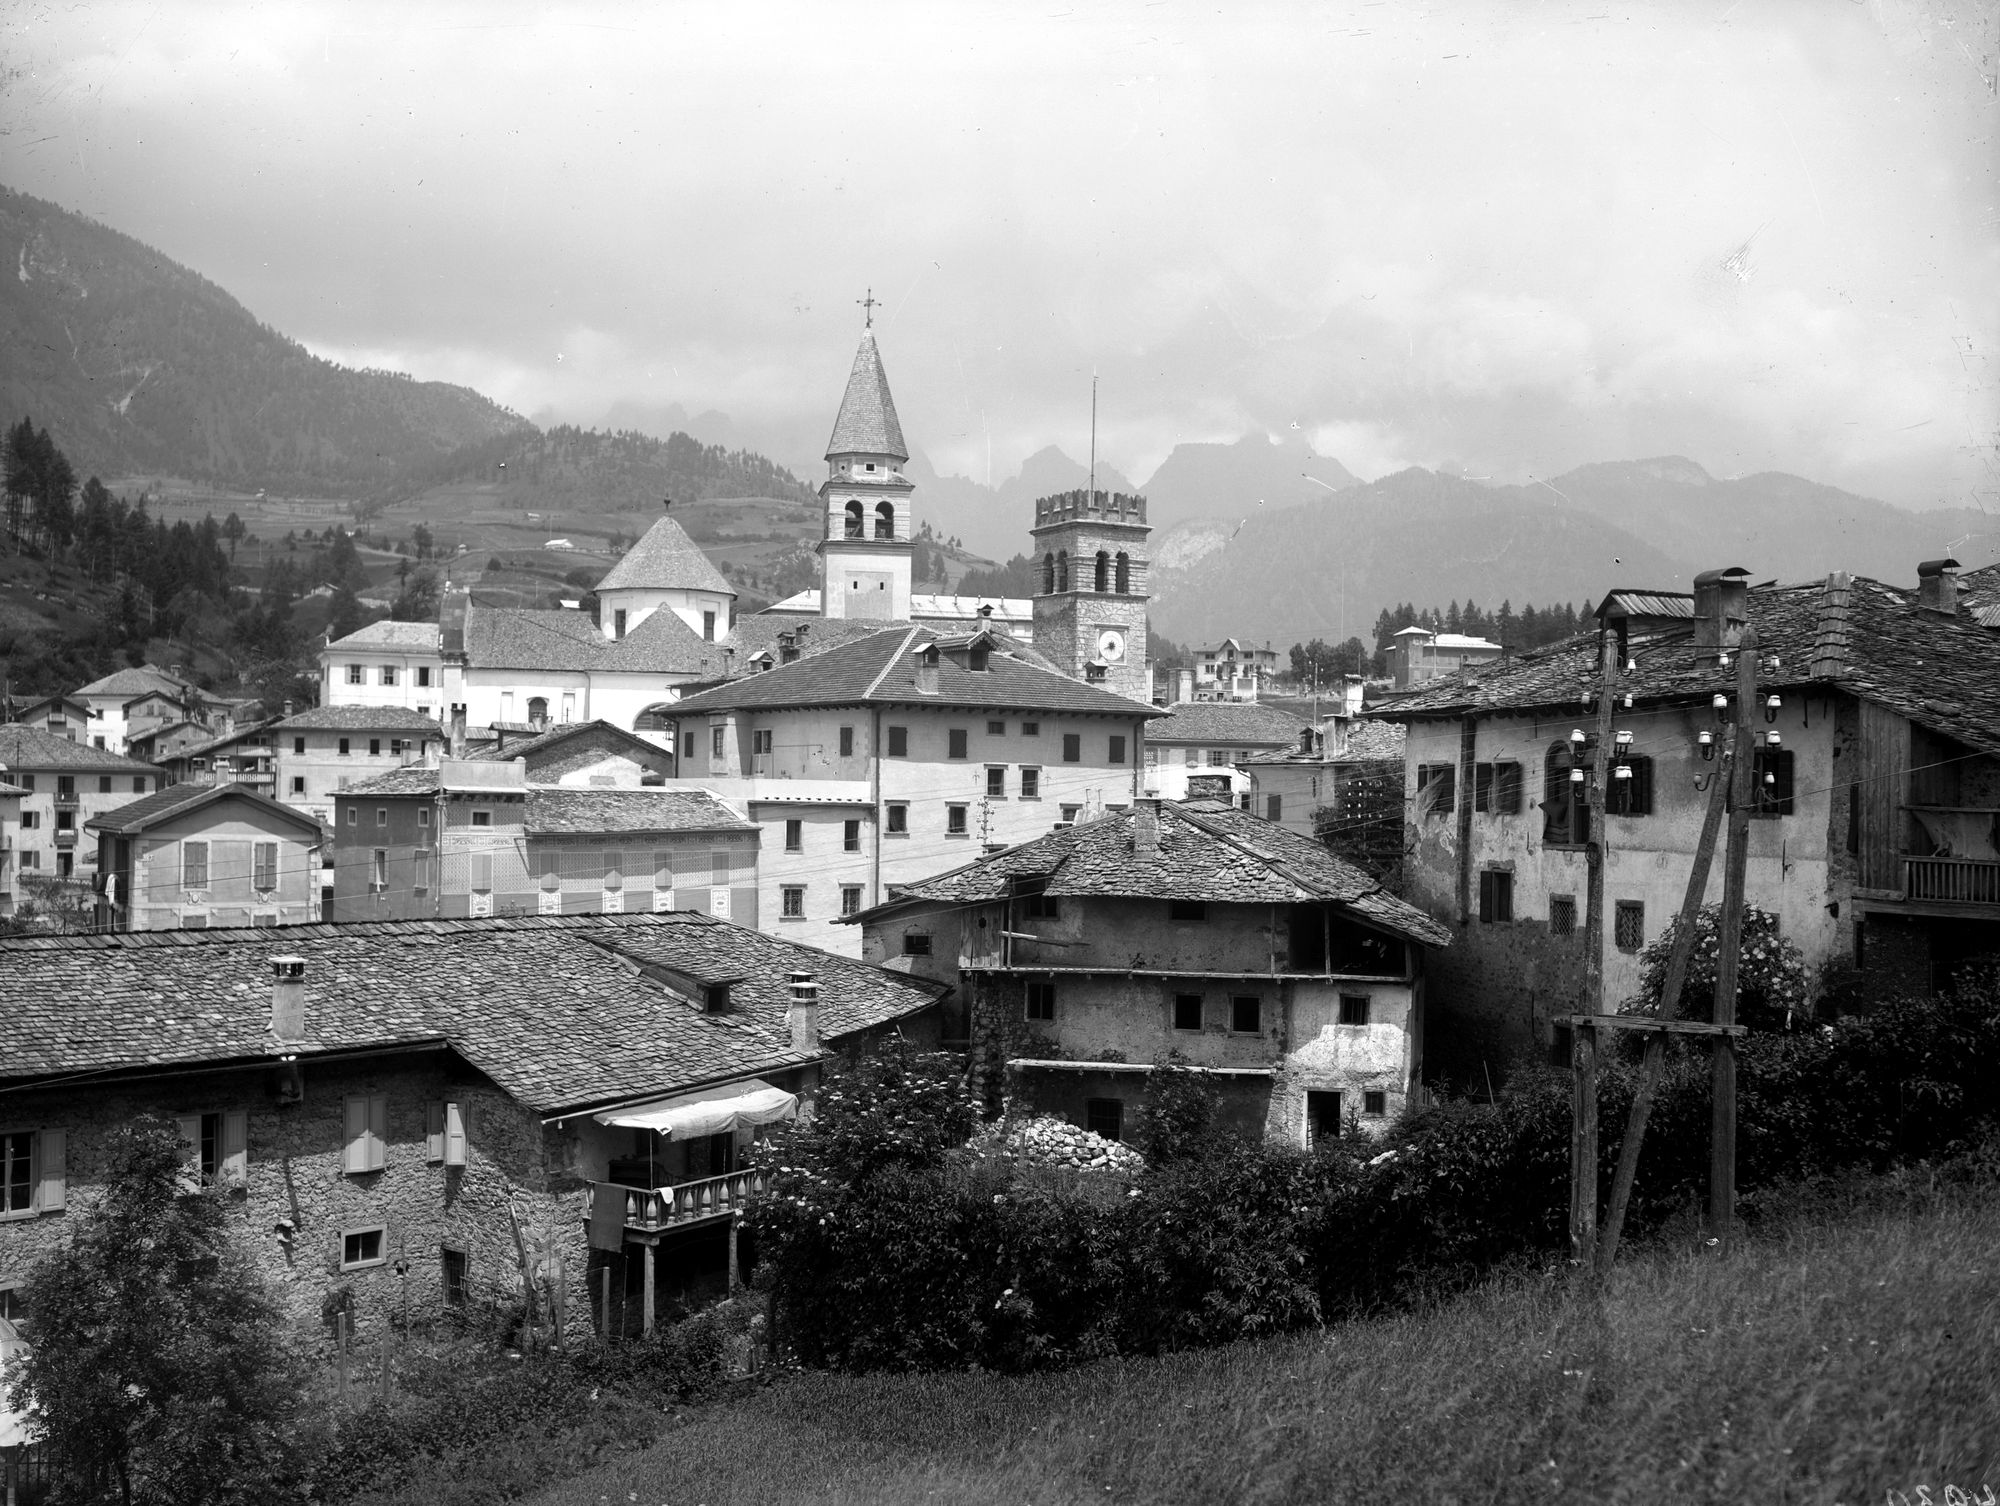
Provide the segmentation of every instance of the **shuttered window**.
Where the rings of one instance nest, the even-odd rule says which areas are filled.
[[[182,886],[186,889],[204,889],[208,887],[209,877],[209,844],[204,841],[187,840],[182,842]]]
[[[344,1110],[345,1144],[343,1158],[343,1173],[350,1175],[359,1175],[382,1170],[386,1165],[387,1123],[386,1095],[350,1095],[345,1099]]]
[[[442,1164],[448,1167],[463,1167],[466,1163],[466,1138],[461,1107],[457,1102],[446,1101],[427,1104],[426,1143],[426,1160],[433,1164]]]
[[[254,844],[253,875],[253,886],[260,891],[269,891],[277,888],[278,843],[274,842],[259,842]]]

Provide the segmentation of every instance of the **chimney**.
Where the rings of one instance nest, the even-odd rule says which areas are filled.
[[[1957,573],[1960,563],[1951,557],[1922,561],[1918,567],[1919,586],[1918,607],[1921,612],[1955,618],[1957,614]]]
[[[287,955],[272,958],[273,982],[271,1017],[271,1033],[282,1043],[296,1043],[305,1040],[305,961],[302,957]]]
[[[817,1053],[821,1048],[818,1018],[818,988],[815,974],[795,970],[789,974],[790,1000],[788,1011],[792,1051],[800,1053]]]
[[[1747,619],[1748,571],[1741,567],[1728,567],[1699,573],[1694,580],[1694,643],[1697,649],[1724,650],[1738,647]]]
[[[450,756],[455,759],[462,759],[465,755],[467,709],[465,703],[453,703],[451,709],[448,736],[448,744]]]
[[[1309,754],[1313,752],[1314,742],[1314,734],[1311,727],[1301,729],[1298,747],[1297,751],[1303,754]]]
[[[294,702],[288,699],[281,702],[281,717],[288,718],[292,716],[294,712]]]
[[[1150,860],[1157,856],[1159,844],[1160,800],[1157,796],[1143,796],[1135,802],[1132,832],[1135,859]]]
[[[939,675],[940,653],[935,643],[924,645],[916,654],[915,689],[919,694],[936,696],[939,692]]]

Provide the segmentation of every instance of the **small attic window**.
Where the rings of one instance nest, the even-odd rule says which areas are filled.
[[[981,645],[972,647],[968,652],[967,665],[968,669],[973,672],[987,672],[989,665],[989,649],[985,646]]]
[[[704,999],[706,1011],[713,1014],[728,1013],[730,1004],[730,985],[726,983],[706,985]]]
[[[868,472],[874,472],[877,468],[875,463],[870,462],[865,464],[865,470]]]

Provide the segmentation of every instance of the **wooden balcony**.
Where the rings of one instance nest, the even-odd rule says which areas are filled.
[[[1947,857],[1905,858],[1905,894],[1909,901],[2000,906],[2000,861]]]
[[[593,1213],[604,1210],[607,1199],[623,1200],[622,1222],[628,1234],[649,1237],[671,1230],[703,1224],[742,1211],[765,1190],[766,1176],[761,1170],[744,1170],[670,1186],[647,1188],[607,1182],[593,1184]]]

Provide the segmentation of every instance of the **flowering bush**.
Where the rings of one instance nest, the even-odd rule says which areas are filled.
[[[1807,967],[1799,950],[1780,935],[1777,915],[1746,905],[1744,912],[1738,967],[1737,1021],[1757,1030],[1784,1029],[1809,1016],[1810,1004]],[[1708,1019],[1718,968],[1721,905],[1702,907],[1695,920],[1695,941],[1676,1015],[1683,1018]],[[1660,998],[1673,945],[1683,926],[1679,915],[1642,953],[1640,994],[1625,1003],[1625,1013],[1658,1014],[1661,1008]]]

